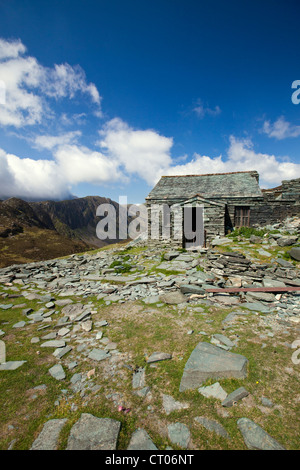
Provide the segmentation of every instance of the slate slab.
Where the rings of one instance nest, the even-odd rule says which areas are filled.
[[[21,366],[28,361],[8,361],[8,362],[1,364],[0,365],[0,371],[7,370],[15,370]]]
[[[111,355],[106,351],[98,349],[94,349],[89,353],[88,357],[93,360],[100,361],[101,361],[110,357]]]
[[[234,403],[249,395],[249,392],[243,387],[241,387],[231,393],[223,400],[222,405],[222,406],[226,407],[230,407],[234,405]]]
[[[243,436],[246,445],[248,449],[259,450],[287,450],[258,425],[250,419],[244,417],[237,420],[237,425]]]
[[[146,384],[145,379],[145,368],[140,368],[136,371],[135,371],[132,377],[132,388],[134,389],[143,388],[145,385]]]
[[[300,261],[300,247],[293,247],[289,252],[289,254],[294,260],[299,261]]]
[[[4,342],[5,341],[0,341],[0,364],[5,363],[6,361],[6,346]]]
[[[177,423],[173,423],[168,426],[167,428],[168,432],[168,436],[172,443],[179,446],[183,448],[187,448],[190,440],[190,433],[189,429],[185,424],[178,422]]]
[[[194,420],[197,423],[205,427],[208,431],[213,432],[214,432],[219,435],[228,439],[230,438],[229,434],[221,424],[214,420],[209,419],[205,417],[195,417]]]
[[[191,284],[185,284],[180,286],[180,291],[184,294],[196,294],[200,295],[205,294],[205,289],[199,286]]]
[[[189,403],[179,402],[181,401],[177,401],[171,396],[163,394],[163,407],[166,414],[168,415],[174,411],[179,411],[183,409],[188,409],[190,405]]]
[[[71,429],[66,450],[115,450],[116,448],[118,438],[121,425],[121,422],[108,418],[99,418],[87,413],[83,413],[78,421],[73,426]]]
[[[135,431],[131,437],[127,450],[158,450],[157,448],[146,431],[140,428]]]
[[[162,352],[154,352],[147,360],[147,362],[148,364],[161,361],[166,360],[172,359],[172,354],[170,354]]]
[[[67,419],[52,419],[45,423],[41,432],[37,438],[33,443],[30,450],[56,450],[58,446],[58,439],[61,431],[63,427],[67,421]]]
[[[62,366],[60,364],[56,364],[58,365],[55,365],[51,368],[49,370],[50,375],[55,379],[58,380],[64,380],[66,376]]]
[[[205,380],[212,378],[216,379],[229,378],[245,378],[247,375],[247,367],[248,361],[246,357],[222,349],[209,343],[200,342],[192,352],[185,366],[179,389],[181,391],[198,388]]]
[[[226,392],[221,386],[219,382],[217,382],[209,386],[204,387],[200,387],[198,390],[202,395],[208,398],[214,398],[218,399],[223,400],[227,397],[227,393]]]
[[[64,340],[50,340],[43,343],[42,343],[40,347],[47,347],[58,348],[62,348],[66,346],[66,344]]]

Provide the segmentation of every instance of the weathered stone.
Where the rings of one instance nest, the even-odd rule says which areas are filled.
[[[251,243],[258,244],[262,243],[263,240],[262,237],[254,236],[256,235],[251,235],[249,240],[250,242]]]
[[[228,295],[215,295],[210,299],[213,301],[221,304],[228,305],[232,305],[239,304],[240,300],[238,297],[236,297]]]
[[[158,362],[160,361],[172,359],[172,354],[165,353],[161,352],[154,352],[147,360],[148,365],[150,363]]]
[[[99,418],[87,413],[83,413],[78,421],[72,426],[69,437],[66,450],[115,450],[120,429],[121,423],[115,420],[107,418]]]
[[[289,251],[289,255],[294,259],[297,261],[300,261],[300,247],[294,247]]]
[[[273,302],[275,299],[275,295],[271,293],[265,292],[247,292],[246,297],[246,298],[258,300],[258,301]]]
[[[110,357],[111,355],[106,351],[98,349],[94,349],[89,353],[88,357],[93,360],[97,361],[101,361],[106,359]]]
[[[213,337],[214,338],[219,342],[230,348],[234,347],[236,345],[230,339],[225,336],[221,334],[214,334]]]
[[[164,254],[164,259],[167,261],[169,261],[178,257],[179,255],[179,253],[177,252],[169,252]]]
[[[30,450],[56,450],[58,446],[58,439],[61,431],[63,427],[66,423],[68,419],[52,419],[45,423],[41,432],[37,438],[33,443]]]
[[[66,346],[66,344],[64,340],[50,340],[43,343],[42,343],[40,347],[47,347],[58,348],[62,348]]]
[[[64,380],[66,376],[62,366],[60,364],[56,364],[58,365],[55,365],[51,368],[49,370],[50,375],[55,379],[58,380]]]
[[[174,291],[176,292],[171,292],[160,295],[159,298],[160,301],[169,304],[180,304],[186,302],[187,302],[187,298],[179,291]]]
[[[166,414],[168,415],[174,411],[179,411],[183,409],[188,409],[190,405],[189,403],[185,403],[183,402],[177,401],[171,396],[163,394],[163,407]]]
[[[21,321],[16,323],[13,325],[13,328],[23,328],[26,324],[26,322],[25,321]]]
[[[5,310],[11,309],[13,306],[13,304],[0,304],[0,309]]]
[[[296,243],[298,238],[297,236],[293,237],[284,237],[280,238],[277,240],[277,244],[282,247],[284,246],[288,246],[292,245]]]
[[[143,388],[145,385],[145,368],[140,368],[136,371],[135,371],[132,377],[132,388],[134,389]]]
[[[90,332],[92,329],[93,324],[91,320],[86,320],[88,321],[85,321],[81,323],[81,327],[83,331]]]
[[[237,425],[243,436],[246,445],[248,449],[265,450],[287,450],[258,425],[250,419],[244,417],[237,420]]]
[[[28,361],[8,361],[8,362],[1,364],[0,365],[0,371],[9,370],[15,370],[21,366]]]
[[[222,405],[222,406],[226,407],[230,407],[234,405],[234,403],[249,395],[249,392],[243,387],[241,387],[231,393],[223,400]]]
[[[158,450],[157,448],[152,441],[150,437],[146,431],[142,429],[137,429],[133,434],[131,437],[127,450]]]
[[[65,327],[61,328],[57,333],[57,335],[61,337],[66,336],[69,332],[70,334],[70,329]]]
[[[195,417],[194,420],[197,423],[205,427],[208,431],[213,432],[214,432],[219,435],[228,439],[230,439],[230,437],[228,433],[222,425],[216,421],[203,417]]]
[[[4,342],[5,341],[0,341],[0,364],[5,363],[6,361],[6,346]]]
[[[177,423],[173,423],[168,426],[168,434],[169,438],[173,444],[177,445],[183,448],[187,448],[190,440],[190,433],[189,429],[185,424],[178,422]]]
[[[181,284],[180,289],[183,294],[205,294],[205,289],[199,286],[191,284],[186,284],[188,285],[182,285]]]
[[[53,355],[59,359],[60,359],[64,356],[73,349],[72,348],[71,346],[64,346],[66,347],[58,348],[53,352]]]
[[[216,379],[227,378],[245,378],[247,375],[247,367],[248,361],[244,356],[226,351],[218,347],[208,343],[200,342],[193,351],[185,366],[180,385],[180,391],[197,388],[206,380],[212,378]]]
[[[200,387],[198,390],[202,395],[208,398],[214,398],[218,399],[223,400],[227,397],[227,393],[226,392],[221,386],[219,382],[217,382],[209,386],[204,387]]]

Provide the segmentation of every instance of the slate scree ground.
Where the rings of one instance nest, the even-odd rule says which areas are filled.
[[[128,450],[275,449],[299,449],[299,403],[300,275],[299,218],[291,217],[283,222],[264,227],[249,235],[237,230],[230,235],[213,238],[209,247],[187,251],[170,247],[167,242],[153,247],[142,236],[125,245],[115,245],[63,258],[8,266],[0,270],[0,382],[1,394],[0,449],[93,449]]]

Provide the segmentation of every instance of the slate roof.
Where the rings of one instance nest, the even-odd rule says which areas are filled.
[[[262,193],[258,183],[259,179],[259,174],[255,171],[247,171],[243,172],[221,173],[215,174],[193,175],[163,176],[149,194],[146,199],[167,199],[180,199],[184,200],[192,197],[197,194],[209,199],[232,197],[262,197]]]

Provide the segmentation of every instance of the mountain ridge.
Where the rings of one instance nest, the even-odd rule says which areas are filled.
[[[52,258],[102,247],[120,241],[117,237],[115,240],[101,240],[97,237],[96,228],[100,218],[96,215],[97,207],[102,204],[112,204],[116,212],[117,234],[119,219],[119,204],[109,198],[97,196],[87,196],[82,198],[69,199],[61,201],[33,201],[29,202],[19,198],[13,197],[0,201],[0,265],[5,266],[9,265],[11,261],[16,262],[32,261]]]

